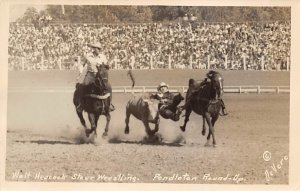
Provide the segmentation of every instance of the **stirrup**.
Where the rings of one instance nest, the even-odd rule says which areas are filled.
[[[224,111],[220,111],[220,113],[218,113],[222,116],[224,116],[228,115],[228,112]]]

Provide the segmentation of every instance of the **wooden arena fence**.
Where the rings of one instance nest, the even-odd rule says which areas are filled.
[[[290,86],[266,86],[254,85],[250,85],[248,86],[224,86],[224,92],[227,93],[259,93],[257,94],[264,93],[290,93]],[[47,92],[51,93],[62,92],[74,92],[74,87],[55,87],[51,88],[47,87],[9,87],[7,92]],[[156,86],[135,86],[134,88],[134,92],[136,93],[155,92],[157,91]],[[132,90],[131,86],[113,86],[113,92],[116,93],[130,93],[133,91]],[[186,93],[188,88],[187,86],[170,86],[169,88],[170,92],[181,92]]]

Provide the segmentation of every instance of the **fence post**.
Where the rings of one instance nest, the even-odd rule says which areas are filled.
[[[61,57],[58,57],[58,62],[59,70],[62,70],[62,62]]]
[[[244,54],[242,55],[243,61],[243,69],[246,70],[247,70],[246,65],[246,55]]]
[[[171,69],[171,55],[169,53],[168,62],[168,69]]]
[[[261,70],[264,71],[265,70],[264,57],[265,56],[262,56],[261,61]]]
[[[289,57],[287,57],[287,61],[286,68],[287,66],[286,70],[289,71],[290,67],[290,61]]]
[[[192,55],[190,55],[189,62],[189,69],[193,69],[192,64]]]
[[[45,70],[44,62],[44,58],[45,57],[41,56],[41,64],[42,70]]]
[[[81,57],[79,56],[77,57],[78,65],[79,67],[81,64]]]
[[[210,69],[210,55],[208,55],[207,58],[207,69]]]
[[[225,55],[225,61],[224,66],[226,70],[228,67],[228,55]]]
[[[259,95],[261,93],[260,88],[260,86],[257,86],[257,91]]]
[[[242,93],[242,89],[240,85],[239,88],[239,93]]]
[[[23,57],[21,59],[22,69],[24,72],[25,68],[25,58]]]
[[[150,60],[150,68],[152,71],[153,67],[153,55],[151,53]]]
[[[279,93],[280,92],[279,87],[278,85],[276,88],[276,93]]]

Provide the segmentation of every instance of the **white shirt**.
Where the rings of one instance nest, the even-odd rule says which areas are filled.
[[[100,53],[98,56],[97,56],[93,54],[91,54],[85,55],[85,59],[87,60],[86,65],[87,63],[87,71],[94,72],[95,74],[98,70],[97,71],[97,66],[100,66],[102,64],[107,64],[107,59],[105,55]]]

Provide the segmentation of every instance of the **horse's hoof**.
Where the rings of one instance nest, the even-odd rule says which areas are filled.
[[[215,144],[213,144],[213,147],[216,148],[218,146]]]
[[[86,129],[85,132],[87,138],[88,138],[90,134],[90,130]]]
[[[202,131],[202,135],[205,136],[206,132],[204,131]]]
[[[124,133],[127,134],[129,134],[129,129],[125,129]]]
[[[109,133],[105,132],[102,134],[102,137],[106,137],[108,134]]]
[[[205,143],[204,147],[205,146],[206,147],[210,147],[210,144],[209,143]]]
[[[184,133],[185,131],[185,127],[184,126],[180,126],[180,128]]]

